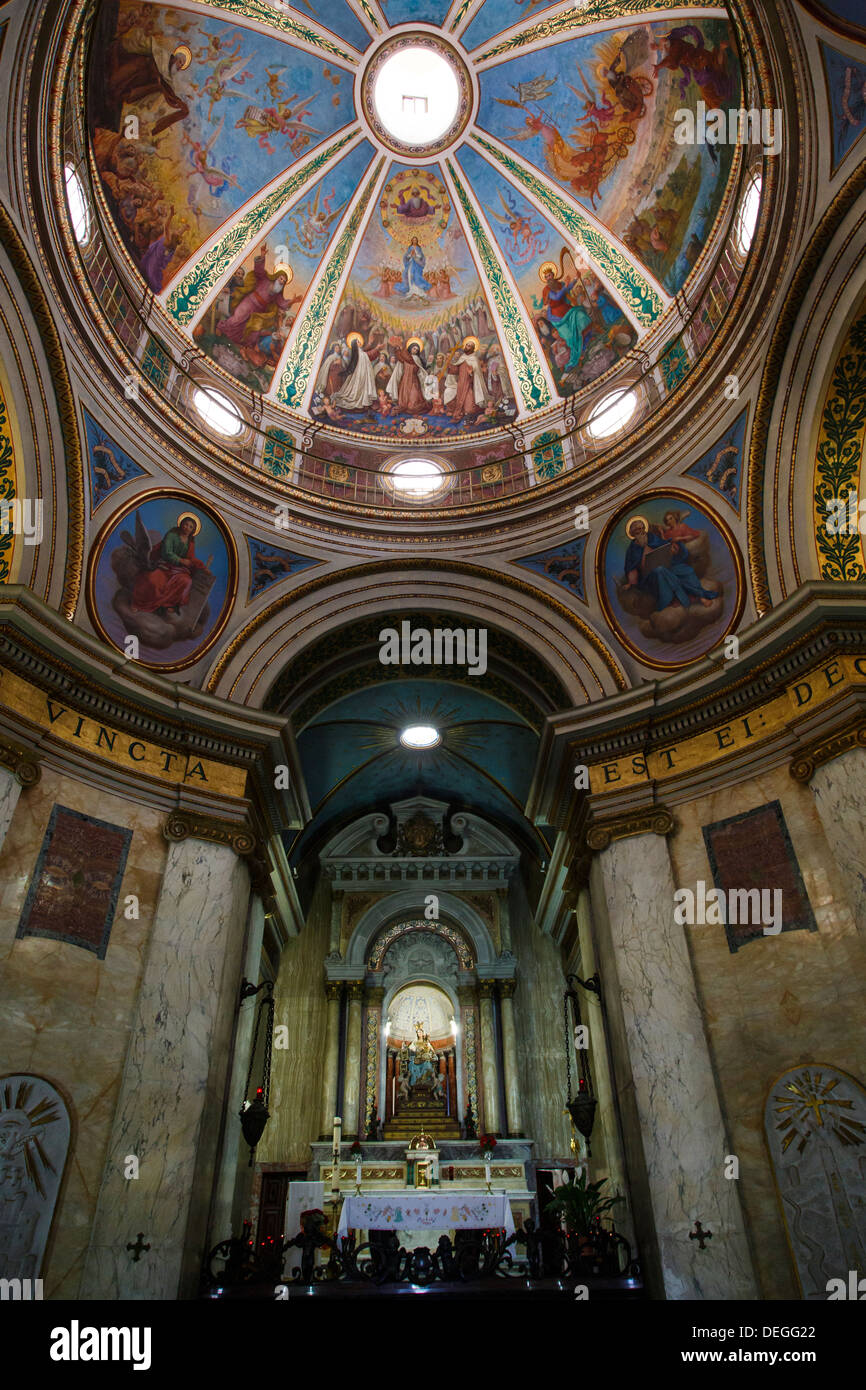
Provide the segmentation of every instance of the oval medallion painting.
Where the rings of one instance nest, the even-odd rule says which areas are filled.
[[[599,591],[606,618],[628,650],[641,661],[658,669],[678,667],[698,659],[719,643],[738,622],[744,601],[743,564],[734,539],[722,520],[688,494],[672,491],[635,498],[608,524],[600,545],[598,565]]]
[[[107,523],[97,541],[90,567],[87,599],[91,617],[101,636],[127,655],[127,637],[134,636],[139,642],[138,658],[143,664],[165,670],[179,669],[193,664],[210,648],[224,627],[236,592],[237,565],[233,540],[209,509],[181,493],[164,491],[140,495]]]

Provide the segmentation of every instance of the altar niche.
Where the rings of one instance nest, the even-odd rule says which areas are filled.
[[[386,1140],[409,1139],[423,1130],[439,1139],[460,1139],[457,1087],[456,1026],[451,999],[442,988],[427,982],[408,982],[398,990],[388,1007],[386,1029],[385,1114],[384,1136]]]

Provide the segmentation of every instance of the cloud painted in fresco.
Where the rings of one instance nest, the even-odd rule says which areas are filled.
[[[662,22],[577,37],[513,59],[480,73],[479,125],[505,143],[601,218],[631,249],[672,294],[682,288],[711,229],[722,201],[733,159],[734,146],[678,145],[673,138],[677,110],[696,110],[699,99],[711,107],[740,107],[740,80],[734,36],[726,20],[692,18],[687,26]],[[668,49],[666,38],[675,35],[671,59],[687,63],[688,71],[678,64],[654,77],[654,64]]]

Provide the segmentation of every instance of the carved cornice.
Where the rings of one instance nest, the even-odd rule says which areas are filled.
[[[584,835],[584,845],[591,851],[604,851],[615,840],[646,834],[667,835],[673,832],[676,827],[676,819],[670,810],[662,806],[655,806],[650,808],[626,812],[617,816],[602,818],[593,821]]]
[[[47,360],[59,413],[65,454],[63,472],[65,477],[69,513],[65,540],[66,554],[66,570],[60,606],[62,614],[71,621],[74,616],[82,582],[85,536],[84,469],[75,403],[62,345],[45,292],[22,239],[5,208],[0,203],[0,241],[23,289],[38,330]]]
[[[866,722],[858,719],[851,723],[849,727],[839,730],[828,736],[814,741],[804,746],[790,765],[789,770],[791,776],[799,782],[808,783],[818,767],[857,747],[866,748]]]
[[[0,763],[8,769],[17,779],[23,787],[29,787],[35,785],[41,778],[41,768],[38,761],[32,754],[0,737]]]
[[[775,326],[766,359],[751,432],[747,476],[747,512],[748,558],[753,597],[758,615],[769,612],[772,606],[763,536],[765,523],[764,510],[765,467],[770,425],[777,398],[777,392],[796,321],[816,277],[819,266],[839,227],[866,187],[866,162],[861,160],[825,212],[801,258]]]
[[[167,841],[178,843],[192,837],[220,844],[232,849],[237,855],[245,857],[254,855],[260,848],[254,833],[249,828],[194,812],[186,811],[172,812],[163,827],[163,834]]]

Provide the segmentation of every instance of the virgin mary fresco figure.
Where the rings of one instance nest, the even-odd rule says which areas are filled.
[[[408,1073],[410,1086],[415,1087],[420,1083],[424,1086],[434,1087],[436,1077],[436,1054],[421,1023],[415,1022],[416,1041],[409,1045]]]
[[[394,285],[394,293],[406,297],[415,296],[426,298],[432,288],[431,284],[424,276],[426,257],[419,243],[418,237],[413,237],[403,256],[403,279]]]

